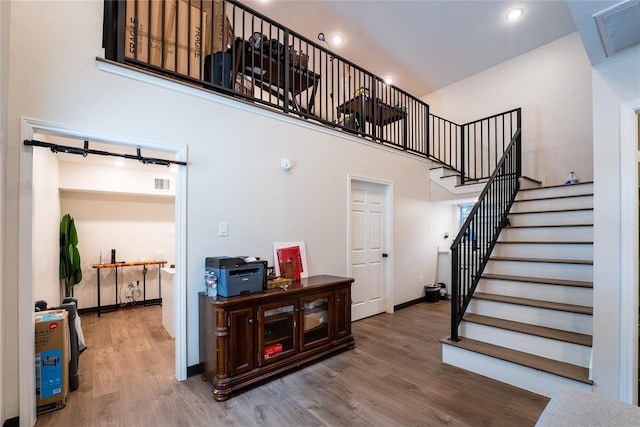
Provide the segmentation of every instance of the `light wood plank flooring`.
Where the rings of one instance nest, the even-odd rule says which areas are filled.
[[[88,314],[81,317],[88,348],[80,357],[80,388],[70,393],[66,408],[38,416],[36,427],[55,426],[439,426],[533,426],[549,399],[442,363],[439,339],[448,336],[449,305],[442,301],[434,304],[422,303],[392,314],[383,314],[353,323],[356,347],[239,394],[222,403],[213,401],[210,385],[196,376],[182,382],[175,381],[173,364],[174,344],[161,325],[161,310],[159,306],[143,307],[104,314],[101,318]]]

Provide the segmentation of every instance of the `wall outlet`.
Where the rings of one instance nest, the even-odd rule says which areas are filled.
[[[423,275],[419,275],[419,283],[421,286],[424,282],[424,278]]]

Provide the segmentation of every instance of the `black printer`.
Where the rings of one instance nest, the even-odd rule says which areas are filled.
[[[223,256],[219,257],[206,257],[205,262],[205,269],[210,272],[214,272],[218,278],[217,291],[218,295],[224,297],[228,297],[259,292],[266,289],[267,279],[267,261],[245,261],[246,257],[234,257]]]

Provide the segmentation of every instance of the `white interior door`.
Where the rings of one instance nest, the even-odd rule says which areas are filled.
[[[385,185],[371,183],[353,180],[351,190],[350,212],[351,220],[351,243],[350,247],[351,275],[355,280],[352,286],[352,320],[357,320],[384,312],[386,308],[385,294],[386,290],[386,228]]]

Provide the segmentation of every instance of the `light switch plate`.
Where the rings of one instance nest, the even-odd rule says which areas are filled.
[[[226,222],[220,222],[219,225],[219,235],[220,237],[224,237],[228,236],[228,223]]]

